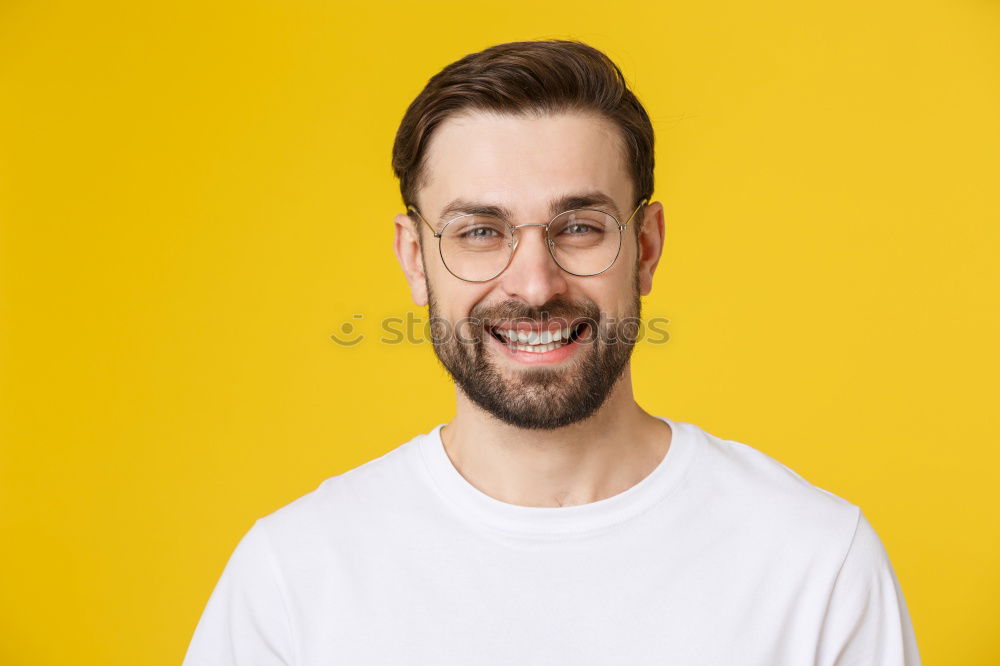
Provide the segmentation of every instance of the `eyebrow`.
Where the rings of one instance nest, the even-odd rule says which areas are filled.
[[[552,200],[549,207],[550,219],[563,211],[580,208],[599,208],[611,213],[620,220],[621,216],[612,197],[600,191],[589,192],[566,195]],[[461,198],[456,198],[447,204],[442,211],[439,218],[439,224],[443,224],[458,216],[472,214],[489,216],[498,218],[508,222],[514,217],[509,209],[501,205],[473,201]]]

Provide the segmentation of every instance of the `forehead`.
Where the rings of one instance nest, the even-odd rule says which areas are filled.
[[[596,114],[564,113],[541,115],[512,115],[481,112],[464,112],[447,119],[434,131],[427,149],[423,182],[418,199],[426,214],[436,218],[446,203],[458,198],[503,206],[519,215],[544,215],[553,199],[585,193],[604,193],[623,206],[630,205],[631,180],[625,166],[624,150],[620,133],[612,122]]]

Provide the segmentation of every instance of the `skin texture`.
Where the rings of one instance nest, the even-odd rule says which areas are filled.
[[[611,268],[597,276],[577,277],[562,271],[547,252],[542,227],[523,227],[511,265],[498,277],[483,283],[466,283],[447,272],[437,251],[437,241],[417,216],[399,215],[395,218],[395,250],[417,306],[431,305],[431,315],[448,320],[465,340],[480,339],[477,345],[435,339],[435,351],[456,380],[456,417],[441,430],[446,451],[459,472],[476,487],[498,500],[528,506],[562,506],[592,502],[620,493],[644,478],[663,458],[669,447],[670,427],[646,413],[633,399],[628,343],[578,343],[567,353],[536,356],[526,352],[512,353],[492,338],[481,322],[525,315],[539,323],[547,313],[567,317],[599,313],[603,321],[618,321],[638,315],[639,296],[649,294],[664,242],[663,205],[654,201],[641,209],[641,235],[627,228],[619,257]],[[427,222],[440,229],[442,208],[456,197],[506,207],[512,214],[511,224],[547,223],[552,216],[551,201],[564,195],[601,192],[614,199],[617,219],[624,222],[635,207],[633,185],[624,164],[621,140],[615,125],[596,115],[575,113],[520,116],[467,112],[449,118],[437,128],[428,147],[425,178],[416,203]],[[477,325],[458,324],[471,316]]]

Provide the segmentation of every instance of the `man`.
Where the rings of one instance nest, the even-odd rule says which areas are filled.
[[[600,52],[575,41],[506,43],[465,57],[433,77],[407,110],[397,135],[392,159],[408,213],[396,216],[395,250],[417,305],[430,307],[435,352],[456,382],[456,418],[356,469],[326,481],[315,491],[254,524],[233,553],[196,630],[185,664],[323,665],[636,664],[775,666],[858,664],[894,666],[919,664],[911,622],[893,570],[878,537],[857,507],[813,486],[775,461],[744,445],[715,438],[695,426],[649,415],[633,399],[629,361],[642,294],[649,294],[664,240],[663,208],[653,200],[653,134],[649,119],[615,65]]]

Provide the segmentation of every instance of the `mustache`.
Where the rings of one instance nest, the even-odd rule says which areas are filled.
[[[539,306],[532,306],[522,301],[508,300],[493,304],[476,305],[470,313],[470,318],[480,321],[488,328],[512,321],[548,322],[555,321],[569,322],[585,320],[594,322],[601,320],[601,312],[597,304],[592,301],[575,302],[560,298]]]

